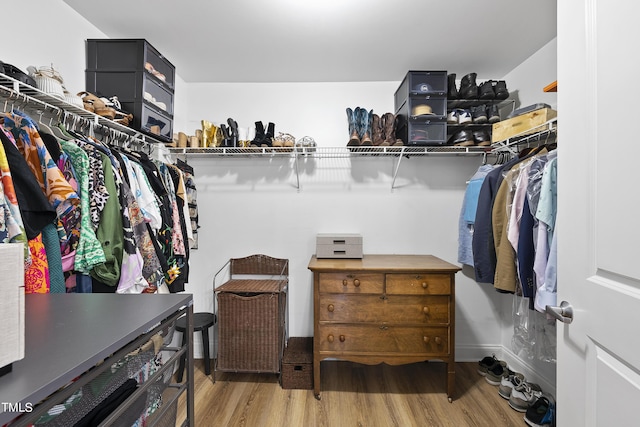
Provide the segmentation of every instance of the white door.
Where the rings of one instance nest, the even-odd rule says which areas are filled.
[[[558,0],[558,109],[559,113],[558,216],[558,303],[564,300],[573,305],[573,324],[557,323],[558,350],[557,377],[558,426],[640,426],[640,213],[640,31],[638,2],[626,0]]]

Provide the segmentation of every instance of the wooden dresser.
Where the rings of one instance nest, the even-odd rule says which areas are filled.
[[[313,351],[314,391],[316,398],[320,397],[320,361],[330,358],[372,365],[383,363],[398,365],[434,359],[441,360],[447,363],[447,396],[452,401],[455,385],[454,340],[455,324],[455,274],[461,268],[431,255],[364,255],[363,259],[319,259],[314,255],[307,266],[314,274],[314,347]]]

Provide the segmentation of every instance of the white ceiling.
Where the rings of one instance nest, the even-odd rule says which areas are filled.
[[[460,76],[475,71],[480,78],[501,78],[556,36],[556,0],[209,0],[149,0],[145,1],[117,0],[103,1],[63,0],[110,38],[145,38],[175,65],[177,74],[187,82],[315,82],[400,81],[408,70],[446,70]]]

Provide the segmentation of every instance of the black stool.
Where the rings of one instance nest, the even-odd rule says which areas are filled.
[[[204,356],[205,374],[208,375],[211,373],[210,362],[209,339],[208,329],[216,323],[216,318],[215,314],[206,312],[193,313],[193,328],[194,332],[200,331],[202,335],[202,339]],[[185,332],[186,328],[186,318],[183,316],[176,320],[176,331],[182,332],[182,345],[184,346],[186,342],[187,336]],[[181,358],[177,374],[177,382],[182,382],[183,375],[186,361],[186,354],[183,354]],[[188,379],[191,381],[194,379]]]

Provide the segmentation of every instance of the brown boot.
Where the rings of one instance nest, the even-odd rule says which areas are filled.
[[[397,145],[403,145],[402,141],[395,138],[396,116],[392,113],[385,113],[381,118],[382,124],[384,131],[384,145],[396,146]]]
[[[373,139],[372,141],[374,146],[379,146],[383,145],[384,141],[384,130],[382,125],[381,118],[377,114],[373,114],[372,125],[372,133]]]

